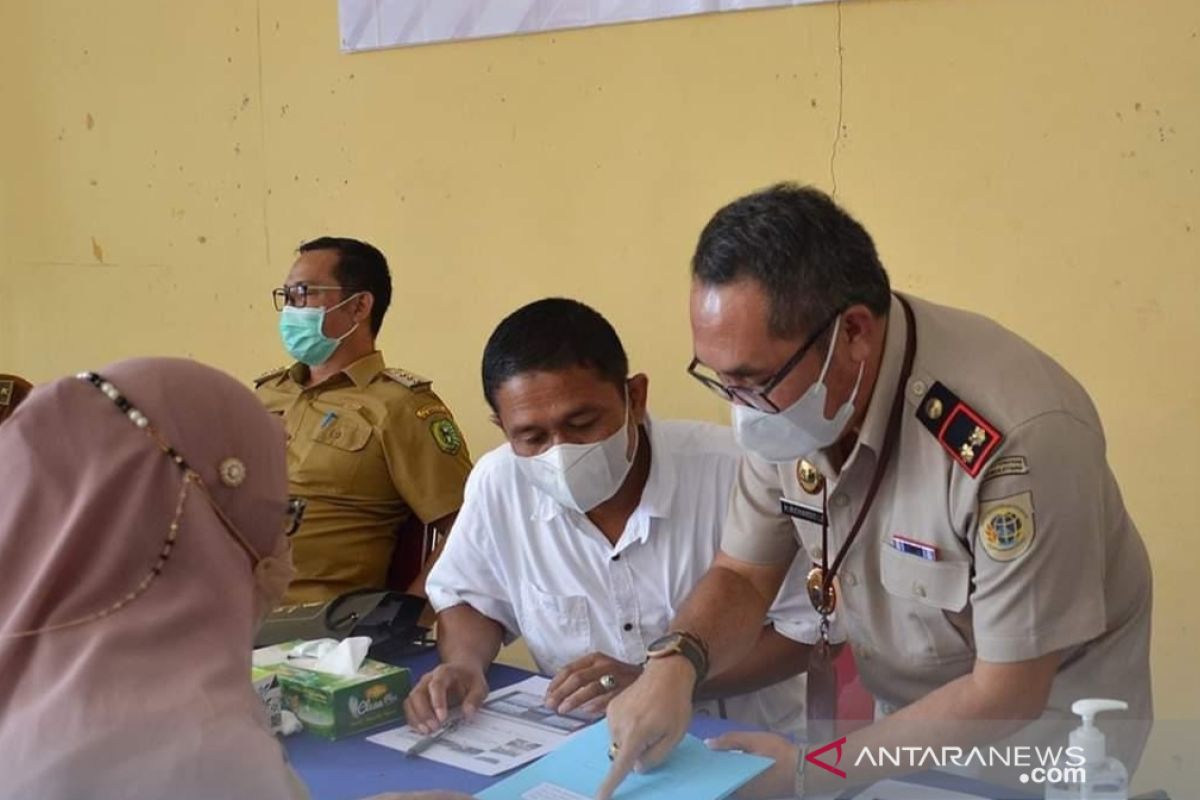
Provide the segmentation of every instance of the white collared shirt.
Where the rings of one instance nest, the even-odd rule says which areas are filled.
[[[699,422],[667,421],[648,423],[652,457],[649,475],[640,501],[615,548],[585,515],[566,509],[527,481],[518,470],[517,458],[507,443],[482,457],[470,473],[462,506],[444,551],[427,579],[427,596],[438,611],[464,603],[502,624],[511,638],[523,636],[540,671],[551,676],[573,660],[597,651],[632,665],[644,662],[648,645],[667,631],[670,621],[717,555],[729,497],[741,455],[729,428]],[[797,676],[752,694],[724,700],[724,710],[730,718],[783,731],[797,731],[804,723],[804,677]],[[797,559],[769,616],[779,633],[798,641],[816,642],[819,621],[805,594],[806,564]]]

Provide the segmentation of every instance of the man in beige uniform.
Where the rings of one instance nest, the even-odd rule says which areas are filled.
[[[448,408],[431,389],[429,381],[405,371],[388,368],[374,343],[392,292],[384,256],[371,245],[351,239],[323,238],[304,244],[283,288],[276,289],[276,306],[281,312],[281,336],[296,363],[261,376],[254,384],[267,409],[282,416],[287,431],[290,492],[308,500],[304,523],[293,538],[297,576],[285,598],[288,603],[323,601],[349,590],[389,585],[407,586],[410,593],[423,594],[424,577],[437,554],[425,557],[421,531],[406,523],[417,521],[446,534],[461,504],[470,461],[465,442]]]
[[[866,231],[817,190],[782,185],[741,199],[719,211],[702,234],[693,265],[692,321],[696,355],[692,374],[733,403],[735,432],[748,453],[732,498],[721,555],[671,626],[705,643],[715,670],[742,651],[746,634],[728,624],[758,609],[795,556],[812,563],[812,604],[836,607],[866,686],[877,698],[881,721],[849,737],[837,753],[851,782],[881,778],[888,770],[846,770],[864,748],[972,746],[1025,731],[1037,743],[1065,744],[1065,727],[1047,722],[1070,716],[1070,703],[1084,697],[1115,698],[1130,704],[1123,721],[1108,724],[1110,753],[1135,768],[1152,718],[1149,667],[1151,577],[1147,554],[1106,461],[1104,435],[1095,410],[1083,388],[1053,360],[1001,326],[980,316],[893,294]],[[606,798],[629,767],[659,761],[679,739],[695,670],[686,658],[660,658],[609,709],[616,765],[600,796]],[[847,780],[818,768],[781,740],[742,735],[720,743],[773,755],[780,763],[751,792],[810,796],[846,789]]]

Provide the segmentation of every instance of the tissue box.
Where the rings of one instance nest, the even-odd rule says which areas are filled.
[[[266,711],[269,725],[273,733],[278,733],[281,728],[282,690],[278,677],[270,670],[252,667],[251,674],[252,684],[263,703]]]
[[[412,686],[410,670],[367,659],[354,677],[344,677],[303,669],[282,663],[266,668],[277,677],[281,686],[284,706],[296,714],[309,732],[328,739],[337,739],[403,719],[403,702]]]

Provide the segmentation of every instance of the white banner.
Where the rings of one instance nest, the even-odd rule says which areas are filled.
[[[827,2],[832,0],[339,0],[339,19],[342,51],[349,52],[466,39],[627,22],[705,13]]]

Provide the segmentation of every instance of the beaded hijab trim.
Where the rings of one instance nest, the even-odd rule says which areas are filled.
[[[170,557],[177,540],[183,508],[192,484],[201,482],[199,476],[187,463],[185,459],[166,442],[143,413],[129,402],[112,384],[94,372],[82,372],[75,377],[91,384],[112,401],[134,426],[148,434],[157,446],[184,474],[172,520],[154,565],[132,590],[104,609],[70,621],[40,628],[8,634],[3,638],[18,638],[77,626],[96,621],[111,615],[134,601],[145,592],[162,571]]]

